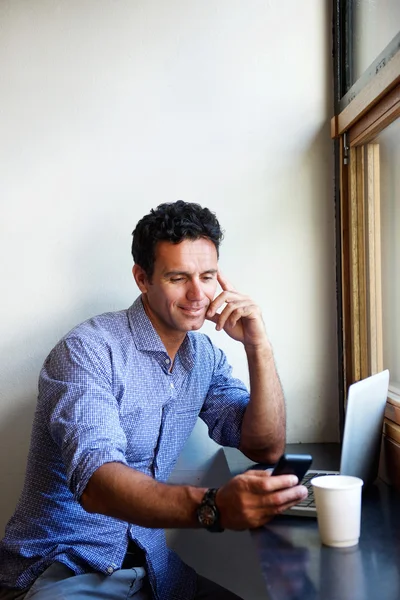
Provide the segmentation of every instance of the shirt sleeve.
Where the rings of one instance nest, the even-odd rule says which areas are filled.
[[[240,444],[241,428],[243,417],[250,398],[249,391],[242,381],[232,376],[232,368],[229,364],[223,351],[212,345],[214,356],[214,367],[210,385],[206,398],[201,411],[200,416],[208,427],[210,437],[220,445],[238,448]]]
[[[39,378],[39,402],[46,414],[50,414],[49,425],[51,438],[60,449],[66,472],[67,483],[76,500],[79,500],[92,474],[103,464],[110,462],[118,462],[126,464],[125,454],[127,441],[119,420],[119,409],[117,400],[112,393],[112,368],[110,351],[102,341],[88,343],[78,337],[70,337],[60,342],[49,356],[44,365]]]

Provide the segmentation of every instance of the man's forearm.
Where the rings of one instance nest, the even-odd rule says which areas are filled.
[[[190,528],[199,527],[196,515],[196,509],[200,504],[206,489],[189,486],[174,486],[157,482],[150,477],[132,469],[121,463],[108,463],[101,466],[92,476],[81,498],[82,507],[87,511],[103,514],[145,527],[158,528]],[[243,473],[231,479],[219,489],[216,498],[216,503],[220,513],[220,524],[224,528],[238,531],[262,526],[274,516],[283,512],[306,497],[308,491],[302,486],[297,485],[297,478],[291,474],[272,477],[267,472],[255,470]]]
[[[284,450],[285,444],[286,429],[285,406],[282,388],[276,369],[271,346],[268,342],[265,346],[254,348],[245,348],[248,361],[250,380],[250,401],[246,409],[242,424],[240,450],[254,461],[275,463]]]
[[[120,519],[124,521],[151,528],[192,528],[197,527],[196,511],[207,489],[190,486],[175,486],[161,483],[148,476],[121,463],[105,463],[92,476],[82,496],[81,501],[83,508],[89,512],[102,514]]]

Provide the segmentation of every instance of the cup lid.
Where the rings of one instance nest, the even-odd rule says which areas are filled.
[[[360,478],[354,476],[342,475],[323,475],[317,476],[311,479],[311,484],[316,487],[321,488],[333,490],[350,489],[359,487],[363,486],[364,481]]]

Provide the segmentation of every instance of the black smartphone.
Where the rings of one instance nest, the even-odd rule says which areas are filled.
[[[275,466],[271,474],[272,475],[295,474],[298,478],[300,484],[304,476],[310,467],[312,462],[312,456],[308,454],[283,454],[280,458],[278,462]]]

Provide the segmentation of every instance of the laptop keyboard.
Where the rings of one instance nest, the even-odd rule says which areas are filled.
[[[312,471],[312,473],[307,473],[304,477],[301,483],[303,485],[307,488],[309,496],[295,506],[315,508],[315,501],[314,497],[313,488],[311,481],[314,477],[326,475],[326,472],[320,472],[322,473]]]
[[[308,491],[308,497],[304,499],[304,500],[297,504],[292,508],[299,507],[305,507],[313,509],[316,509],[313,487],[310,481],[315,477],[329,475],[337,475],[340,473],[333,471],[324,471],[320,472],[314,471],[310,471],[312,472],[307,472],[300,484],[304,485]]]

